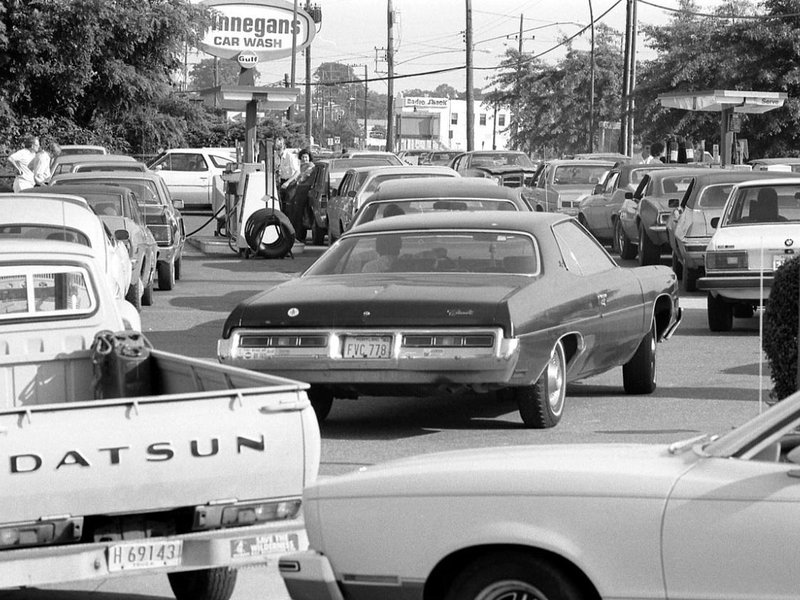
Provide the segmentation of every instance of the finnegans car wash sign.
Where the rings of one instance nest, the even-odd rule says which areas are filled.
[[[227,59],[236,59],[241,54],[249,56],[255,55],[260,60],[269,60],[291,56],[293,48],[293,36],[296,35],[296,48],[298,52],[310,44],[315,34],[315,25],[310,15],[298,7],[296,20],[293,13],[294,3],[280,0],[203,0],[202,4],[211,9],[211,24],[200,43],[200,49],[214,56]]]

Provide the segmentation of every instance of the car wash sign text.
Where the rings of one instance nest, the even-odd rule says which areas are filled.
[[[210,54],[221,58],[234,59],[243,54],[250,56],[254,53],[259,60],[268,60],[291,56],[293,48],[293,37],[296,36],[296,50],[300,51],[311,43],[315,33],[315,27],[311,16],[299,8],[294,19],[293,4],[280,0],[206,0],[201,3],[211,9],[211,24],[199,45],[201,49]]]

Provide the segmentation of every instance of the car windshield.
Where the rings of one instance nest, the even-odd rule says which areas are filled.
[[[653,168],[647,169],[649,168],[638,168],[630,171],[629,176],[630,183],[636,184],[640,182],[644,174],[657,170]]]
[[[523,153],[512,153],[505,152],[501,153],[477,153],[473,155],[471,162],[473,166],[502,166],[507,165],[534,168],[534,165],[528,156]]]
[[[519,209],[511,200],[497,199],[447,198],[434,198],[432,199],[416,199],[370,202],[364,206],[358,216],[354,225],[392,216],[398,216],[403,214],[432,213],[446,211],[474,211],[497,210],[515,211]]]
[[[46,239],[67,241],[91,247],[90,241],[86,234],[79,230],[70,227],[40,224],[11,224],[0,226],[0,239]]]
[[[553,183],[566,185],[583,184],[589,185],[598,183],[606,172],[609,170],[609,166],[603,165],[564,165],[556,168],[554,175]]]
[[[539,273],[539,257],[535,240],[528,234],[520,232],[468,231],[446,230],[448,231],[427,231],[382,232],[370,234],[356,234],[342,238],[305,272],[304,277],[312,276],[386,272],[441,273],[447,272],[464,273],[512,273],[534,275]]]
[[[645,195],[668,195],[681,194],[687,190],[694,177],[688,176],[683,176],[665,177],[661,179],[652,179],[648,185]]]
[[[122,186],[128,188],[134,193],[137,203],[141,205],[161,205],[158,194],[155,182],[148,179],[116,178],[105,177],[96,179],[64,180],[59,180],[55,182],[57,185],[82,184],[93,184]]]
[[[721,221],[721,226],[731,226],[800,221],[800,183],[796,184],[751,186],[738,188],[726,205],[725,212]]]

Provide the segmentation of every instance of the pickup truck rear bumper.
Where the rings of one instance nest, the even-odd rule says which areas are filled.
[[[307,537],[301,518],[276,523],[138,540],[118,541],[6,550],[0,551],[0,588],[43,585],[160,572],[199,570],[226,566],[236,568],[250,565],[275,563],[280,555],[309,547]],[[183,543],[180,565],[158,566],[114,571],[110,566],[110,556],[116,546],[132,542],[167,542],[179,540]]]

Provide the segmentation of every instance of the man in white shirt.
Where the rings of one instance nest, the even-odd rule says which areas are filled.
[[[25,139],[23,148],[15,152],[8,157],[8,162],[13,166],[17,173],[13,183],[13,191],[18,192],[35,186],[35,181],[33,172],[30,167],[31,163],[35,157],[40,146],[38,137],[34,136],[28,136]]]
[[[298,157],[287,148],[283,137],[276,137],[274,144],[276,157],[275,166],[278,180],[281,205],[281,209],[285,214],[285,198],[288,185],[300,171],[300,166]]]
[[[34,177],[35,185],[39,186],[48,184],[52,175],[52,162],[61,152],[60,146],[55,141],[48,144],[49,151],[42,148],[38,151],[34,159],[29,165]]]

